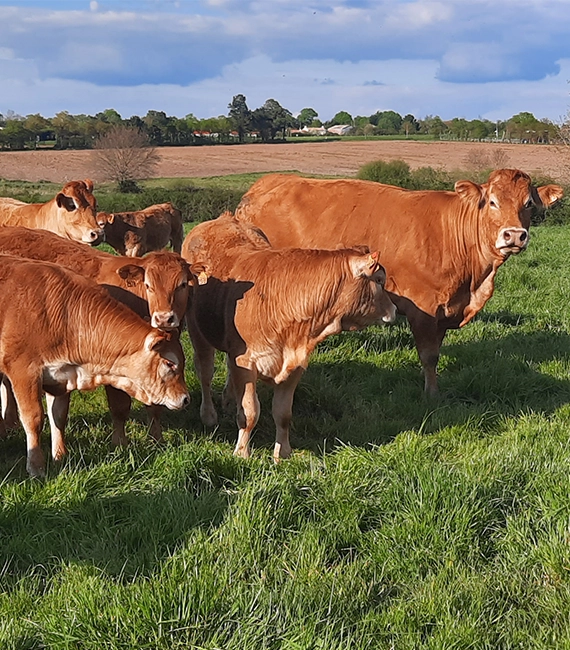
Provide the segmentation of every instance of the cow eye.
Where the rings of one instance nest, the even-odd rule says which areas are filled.
[[[491,207],[497,207],[497,204],[496,203],[492,198],[489,203]]]
[[[149,284],[145,282],[144,287],[145,285],[145,289],[149,292],[152,292],[153,290],[153,289]]]
[[[524,207],[526,209],[530,208],[532,205],[533,204],[532,199],[529,198],[525,204]]]
[[[176,365],[174,362],[165,359],[164,361],[166,365],[169,369],[170,370],[174,372],[176,369]]]

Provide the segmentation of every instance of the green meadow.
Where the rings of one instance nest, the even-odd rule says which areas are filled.
[[[14,650],[188,649],[203,650],[519,649],[570,649],[570,226],[543,225],[532,228],[528,251],[507,261],[498,274],[495,295],[470,325],[446,335],[439,364],[441,399],[426,401],[418,358],[407,322],[331,337],[319,347],[296,391],[293,415],[293,458],[275,465],[271,459],[274,428],[270,412],[271,391],[259,385],[262,414],[253,439],[254,453],[248,462],[232,456],[237,430],[232,414],[223,415],[216,430],[205,430],[199,419],[200,396],[187,332],[183,335],[192,405],[185,411],[165,414],[165,445],[157,446],[147,439],[144,406],[135,403],[128,431],[131,443],[127,449],[110,450],[111,425],[103,391],[74,393],[67,436],[70,455],[61,465],[49,461],[46,480],[30,480],[25,473],[25,441],[22,429],[0,442],[0,648]],[[221,355],[214,380],[219,403],[226,372]],[[229,192],[244,191],[237,183],[224,186]],[[43,448],[50,450],[46,425]]]

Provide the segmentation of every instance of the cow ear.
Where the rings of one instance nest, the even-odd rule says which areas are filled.
[[[76,210],[76,205],[74,199],[60,192],[56,196],[56,202],[59,208],[64,208],[70,212]]]
[[[143,281],[145,272],[142,267],[134,264],[128,264],[121,267],[116,271],[119,276],[125,281],[127,286],[132,287],[139,283]]]
[[[557,201],[562,198],[564,191],[562,187],[558,185],[547,185],[536,188],[536,190],[540,201],[543,205],[538,207],[546,208],[550,207]]]
[[[93,181],[90,179],[85,179],[83,182],[85,186],[87,191],[91,193],[93,190]]]
[[[196,284],[201,285],[206,284],[209,276],[206,265],[203,263],[194,263],[190,265],[190,270],[192,278],[192,283],[195,287]],[[196,281],[193,279],[196,278]]]
[[[112,223],[112,216],[114,216],[109,213],[103,212],[98,212],[96,215],[96,220],[99,225],[102,226],[106,225],[108,223]]]
[[[355,278],[364,277],[370,277],[381,268],[382,268],[379,262],[379,251],[372,252],[374,253],[355,256],[350,258],[350,265]]]
[[[459,195],[462,200],[479,204],[483,197],[482,187],[468,180],[460,180],[455,183],[455,192]]]
[[[147,352],[156,351],[168,340],[166,331],[155,330],[147,335],[145,339],[145,349]]]

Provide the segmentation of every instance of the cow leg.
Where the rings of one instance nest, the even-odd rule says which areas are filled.
[[[260,410],[260,405],[256,391],[256,386],[257,374],[255,370],[250,370],[239,367],[232,360],[230,368],[237,406],[238,439],[234,451],[234,455],[244,458],[249,458],[251,454],[249,444],[251,434],[259,418]]]
[[[226,354],[226,360],[227,372],[226,381],[223,389],[222,396],[222,407],[225,413],[230,413],[235,407],[236,402],[235,395],[235,390],[233,386],[232,379],[232,374],[229,367],[230,363],[229,357]]]
[[[273,456],[275,462],[285,458],[289,458],[292,452],[289,440],[289,433],[292,416],[292,405],[295,390],[303,373],[303,368],[297,367],[289,376],[285,381],[275,385],[272,406],[272,413],[276,428],[276,439]]]
[[[48,417],[51,431],[51,440],[52,458],[57,462],[67,455],[67,450],[64,437],[65,427],[67,423],[71,394],[67,393],[57,397],[46,393],[46,401]]]
[[[40,438],[44,420],[44,414],[42,406],[42,391],[41,382],[34,378],[24,377],[20,379],[10,379],[17,404],[20,418],[26,434],[27,450],[27,461],[26,468],[30,476],[35,477],[45,476],[45,459],[40,442]]]
[[[201,333],[190,313],[187,313],[187,325],[194,351],[194,362],[195,370],[201,385],[201,398],[200,415],[202,423],[208,427],[213,427],[217,425],[218,419],[215,407],[213,402],[211,386],[214,372],[215,348],[211,346]]]
[[[19,423],[17,406],[9,380],[5,377],[3,377],[0,387],[0,397],[2,405],[2,418],[6,428],[15,428]]]
[[[160,405],[152,405],[147,407],[147,413],[149,420],[149,434],[154,441],[158,443],[163,443],[163,438],[161,424],[160,420],[164,407]]]
[[[413,318],[409,320],[420,360],[423,368],[425,382],[424,387],[425,394],[430,397],[434,397],[438,396],[437,366],[439,358],[441,345],[445,335],[446,329],[438,325],[436,319],[428,316],[422,316],[418,318]]]
[[[127,446],[128,442],[125,431],[125,423],[130,414],[131,406],[131,398],[127,393],[112,386],[106,384],[105,388],[108,404],[111,415],[113,426],[112,440],[111,444],[113,448],[120,446]]]

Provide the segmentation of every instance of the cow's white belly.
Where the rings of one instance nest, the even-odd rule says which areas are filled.
[[[75,364],[64,363],[55,365],[44,368],[42,379],[44,385],[56,385],[60,387],[64,387],[66,391],[76,390],[89,390],[95,387],[94,377],[87,372],[83,367]]]

